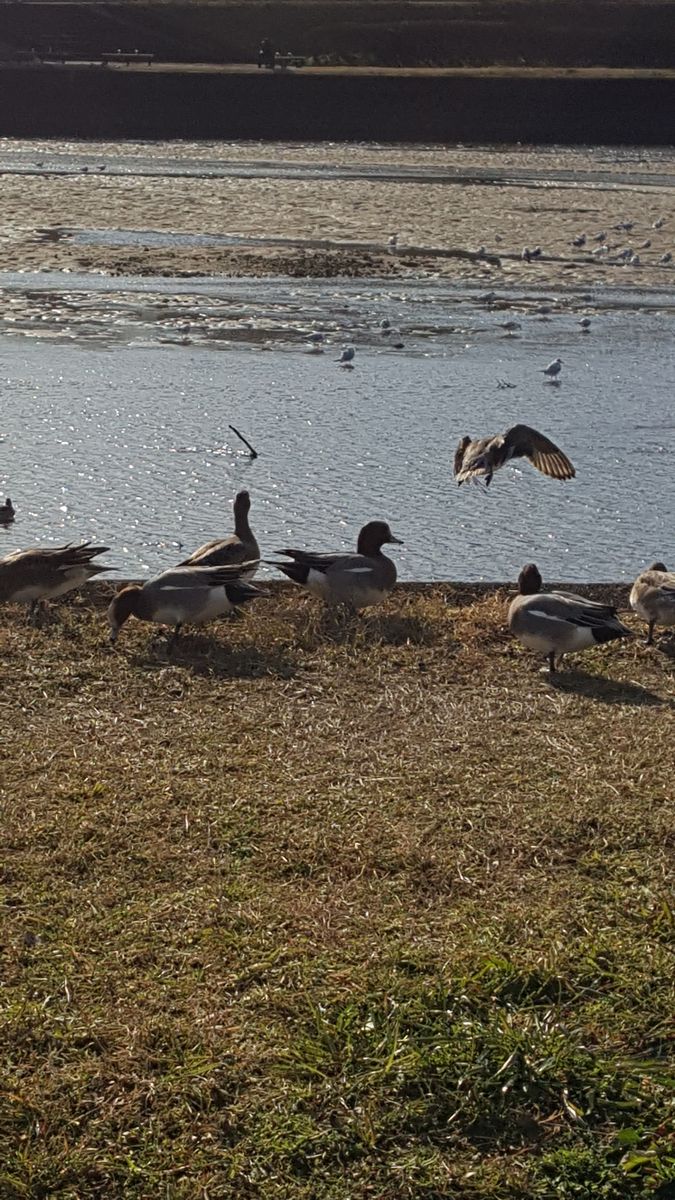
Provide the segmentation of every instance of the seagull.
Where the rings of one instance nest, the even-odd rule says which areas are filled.
[[[500,327],[506,331],[506,336],[512,336],[521,329],[521,323],[515,320],[509,320],[500,324]]]
[[[668,252],[663,254],[659,260],[659,265],[665,265],[669,264],[672,260],[672,253]]]
[[[574,247],[578,248],[582,248],[586,242],[586,235],[582,233],[574,238],[571,243]]]
[[[529,263],[531,261],[532,253],[530,249],[526,247],[524,247],[521,253],[521,259]]]
[[[647,240],[641,244],[640,249],[649,249],[651,246],[651,240],[647,239],[649,240]]]
[[[662,228],[665,223],[665,218],[661,217],[654,221],[652,227],[653,229],[658,230]]]
[[[621,231],[630,232],[634,227],[634,222],[629,220],[621,222],[614,226],[615,229]]]
[[[607,236],[606,231],[603,231],[598,233],[594,237],[595,242],[604,242]]]
[[[355,348],[352,346],[348,346],[342,350],[340,357],[336,362],[342,367],[351,368],[353,367],[353,361],[355,354]]]
[[[630,265],[637,266],[641,265],[641,260],[639,254],[633,254],[630,260],[628,260]]]
[[[387,243],[388,251],[393,254],[396,253],[397,247],[398,237],[398,233],[393,233],[388,239]]]
[[[575,477],[575,469],[568,457],[547,437],[527,425],[517,424],[503,434],[476,440],[466,436],[458,443],[454,460],[454,475],[459,486],[466,481],[485,478],[486,486],[490,484],[494,473],[513,458],[524,457],[541,473],[560,480],[568,480]]]
[[[325,340],[325,334],[321,332],[313,332],[307,336],[310,343],[317,344],[323,343]]]
[[[530,250],[530,256],[532,259],[536,258],[540,258],[542,255],[542,249],[540,246],[536,246],[536,247]]]
[[[548,365],[542,372],[552,381],[556,380],[556,377],[560,374],[562,366],[562,360],[558,357],[550,363]]]
[[[589,332],[591,325],[591,319],[588,317],[584,317],[578,322],[583,332]]]

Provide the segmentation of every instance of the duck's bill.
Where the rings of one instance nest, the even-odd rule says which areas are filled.
[[[388,540],[390,544],[396,544],[400,545],[404,544],[403,540],[397,537],[392,534]]]

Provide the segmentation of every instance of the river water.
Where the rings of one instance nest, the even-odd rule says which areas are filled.
[[[40,272],[0,275],[3,403],[0,424],[0,489],[14,499],[18,519],[0,533],[0,550],[88,538],[110,545],[117,576],[146,575],[167,567],[201,542],[230,531],[232,497],[244,485],[253,495],[252,522],[265,554],[289,544],[324,550],[352,547],[360,524],[385,517],[406,544],[395,552],[402,579],[513,579],[524,562],[535,559],[546,579],[627,580],[655,556],[672,560],[675,501],[672,460],[675,429],[675,292],[668,287],[596,289],[523,287],[486,289],[440,281],[120,278]],[[498,473],[491,487],[455,487],[451,463],[458,438],[500,432],[518,421],[533,425],[553,438],[574,461],[578,477],[567,485],[548,480],[523,461]],[[541,370],[558,354],[564,362],[560,385],[549,384]],[[353,370],[342,369],[335,360],[348,343],[356,347]],[[251,462],[229,425],[249,437],[260,457]],[[310,334],[324,334],[323,352],[310,353]],[[91,226],[89,241],[116,236]],[[521,325],[511,337],[502,327],[510,318]],[[590,333],[578,326],[584,314],[592,318]]]

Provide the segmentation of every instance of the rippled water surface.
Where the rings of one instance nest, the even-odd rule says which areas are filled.
[[[4,276],[0,487],[17,505],[16,523],[0,533],[1,549],[87,537],[110,544],[118,575],[154,573],[176,561],[177,553],[230,530],[232,496],[244,485],[252,491],[254,527],[265,552],[289,543],[322,550],[350,546],[361,522],[384,516],[406,544],[396,553],[402,579],[509,579],[526,560],[535,559],[548,579],[627,579],[654,556],[672,558],[675,494],[672,463],[675,422],[674,296],[668,293],[501,293],[493,297],[439,283],[389,286],[384,282],[135,280],[38,276]],[[498,432],[519,421],[534,425],[556,440],[577,465],[578,479],[565,485],[546,479],[525,463],[499,472],[490,489],[454,486],[451,462],[458,437]],[[545,383],[542,368],[557,354],[565,360],[560,387]],[[354,370],[342,370],[334,359],[348,342],[357,346]],[[228,425],[243,431],[260,453],[251,463]],[[324,353],[308,353],[308,335],[321,330],[327,336]],[[506,336],[501,324],[510,318],[521,322],[518,336]],[[583,334],[577,320],[588,312],[592,332]]]

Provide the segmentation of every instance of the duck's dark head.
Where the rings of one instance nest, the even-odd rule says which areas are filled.
[[[523,567],[518,578],[518,587],[520,595],[533,595],[540,592],[542,585],[542,577],[536,565],[532,563]]]
[[[651,564],[651,565],[647,570],[652,571],[666,572],[667,569],[664,563],[660,561],[655,562]]]
[[[138,615],[141,589],[138,585],[129,585],[117,592],[108,608],[107,617],[110,628],[110,643],[115,644],[121,627],[131,615]]]
[[[378,553],[383,544],[403,544],[401,539],[394,536],[387,522],[380,521],[372,521],[363,526],[359,534],[357,546],[357,554],[372,555]]]
[[[235,516],[240,515],[246,515],[249,513],[251,505],[249,490],[242,490],[236,494],[234,502],[234,510]]]

